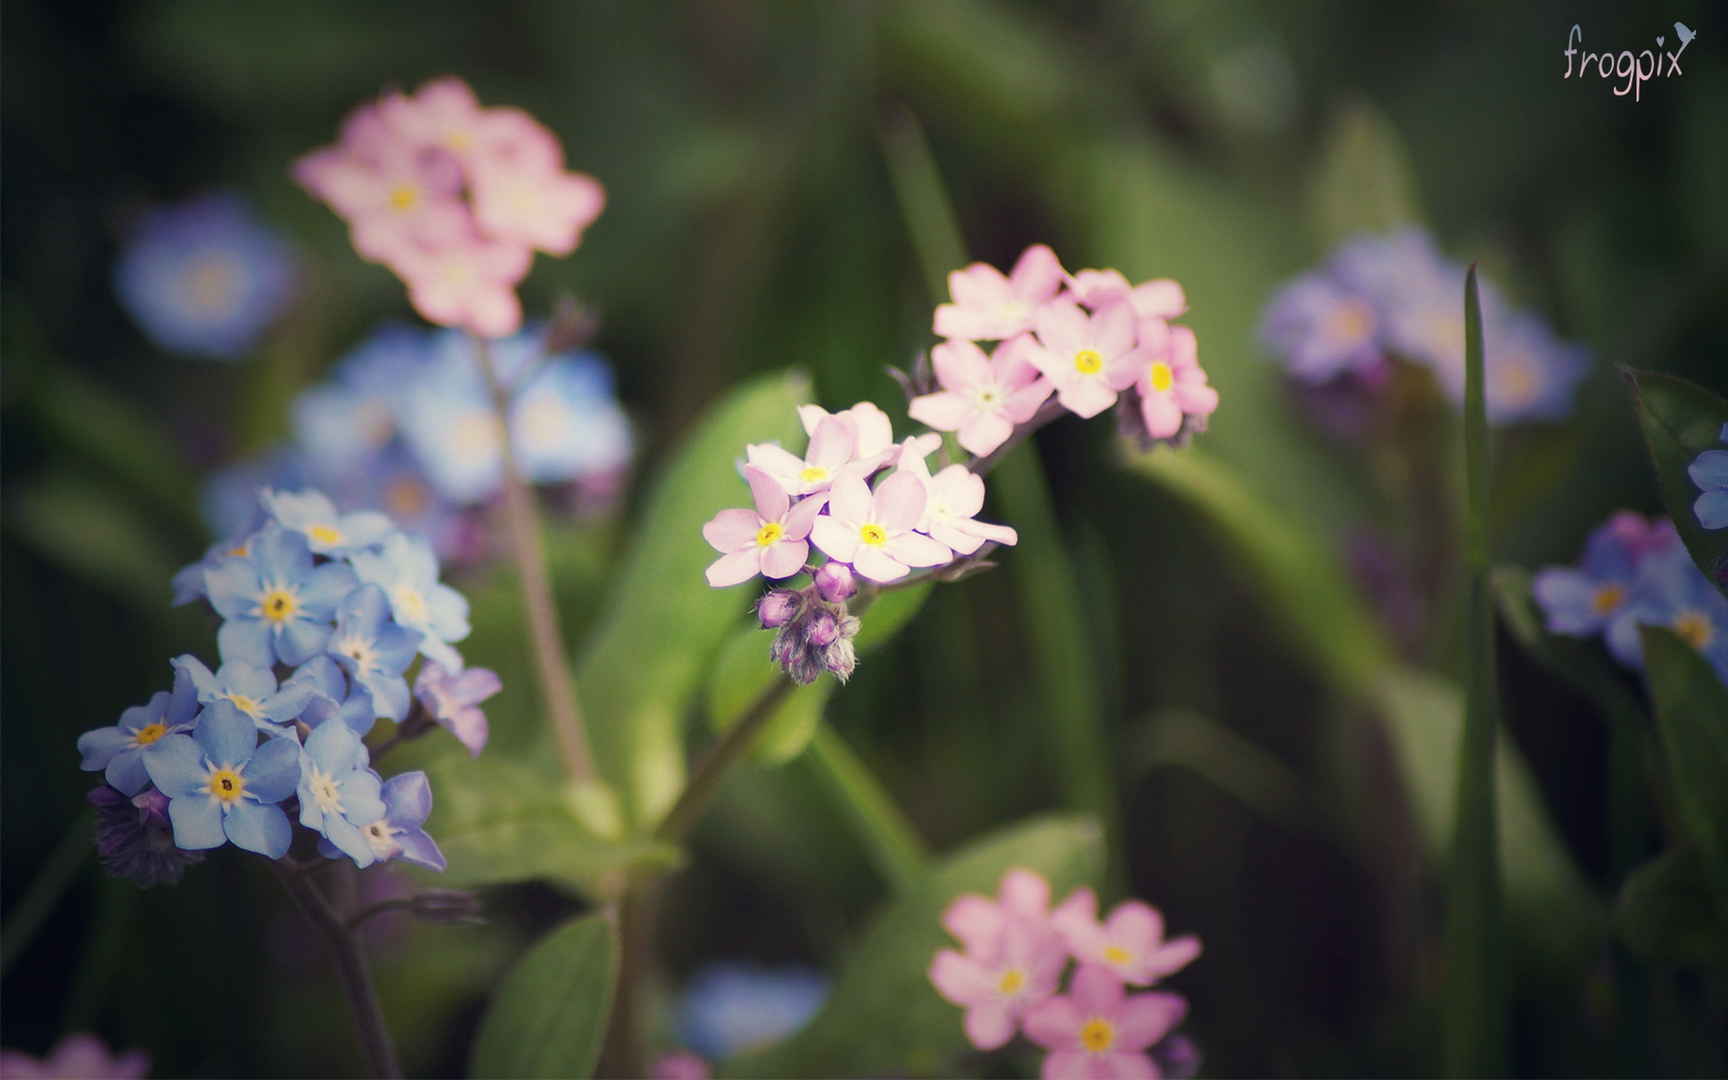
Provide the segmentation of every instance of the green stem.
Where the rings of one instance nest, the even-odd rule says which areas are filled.
[[[633,875],[614,911],[620,945],[619,970],[608,1027],[596,1076],[628,1079],[647,1075],[647,1058],[641,998],[641,989],[651,957],[653,915],[658,899],[658,881],[653,875]]]
[[[15,903],[4,919],[6,932],[0,951],[0,977],[10,971],[13,964],[32,942],[37,932],[85,865],[92,849],[93,813],[85,812],[76,817],[31,882],[22,898]]]
[[[487,339],[475,337],[477,361],[490,391],[501,447],[505,512],[525,608],[526,621],[543,700],[551,718],[569,776],[579,784],[592,774],[592,762],[574,682],[566,656],[548,570],[541,523],[535,498],[520,470],[508,426],[510,395],[498,377]]]
[[[777,679],[756,698],[741,716],[706,753],[696,766],[677,800],[655,831],[654,839],[674,844],[683,839],[698,820],[717,790],[725,774],[753,745],[760,732],[794,684],[789,679]]]
[[[837,795],[840,808],[853,823],[879,870],[896,892],[905,893],[923,879],[926,854],[914,829],[867,766],[831,727],[824,725],[818,727],[806,754],[820,776]]]

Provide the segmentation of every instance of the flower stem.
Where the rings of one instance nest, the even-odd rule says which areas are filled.
[[[620,945],[619,971],[608,1028],[597,1077],[635,1078],[647,1075],[641,1002],[641,988],[651,960],[653,914],[658,902],[658,881],[653,873],[633,874],[614,911]]]
[[[789,679],[777,679],[757,697],[743,714],[706,753],[696,766],[678,799],[656,830],[654,836],[659,841],[676,842],[682,839],[699,819],[727,771],[753,744],[756,737],[793,685]]]
[[[906,894],[924,877],[925,853],[919,837],[878,780],[841,737],[829,725],[819,725],[807,751],[809,761],[837,795],[840,808],[855,825],[876,866],[897,893]]]
[[[335,953],[339,971],[368,1061],[370,1075],[385,1078],[400,1078],[402,1074],[391,1038],[372,981],[361,943],[352,930],[305,875],[284,868],[272,860],[271,865],[300,909],[327,940]]]
[[[477,359],[489,389],[500,436],[505,509],[510,538],[524,600],[527,627],[535,659],[542,696],[557,735],[567,771],[575,782],[586,781],[592,772],[592,763],[572,674],[569,670],[547,567],[542,528],[535,499],[521,473],[508,427],[509,393],[499,380],[487,339],[475,337]]]
[[[6,914],[6,933],[3,947],[0,951],[0,974],[7,972],[33,941],[42,924],[55,910],[65,892],[85,866],[93,850],[92,829],[94,814],[86,812],[76,816],[22,896]]]

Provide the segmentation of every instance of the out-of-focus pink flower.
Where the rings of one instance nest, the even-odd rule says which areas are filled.
[[[12,1080],[55,1080],[59,1078],[78,1078],[82,1080],[137,1080],[147,1075],[150,1063],[149,1055],[139,1050],[113,1056],[101,1040],[90,1034],[73,1034],[65,1037],[43,1058],[37,1059],[16,1050],[0,1050],[0,1076]]]
[[[923,484],[913,475],[897,471],[880,482],[873,493],[856,473],[844,472],[834,481],[828,496],[829,514],[816,519],[810,538],[830,558],[851,564],[857,573],[881,584],[907,576],[911,567],[937,566],[949,562],[953,556],[946,546],[914,531],[924,512],[926,496]]]
[[[1062,405],[1083,418],[1095,416],[1114,404],[1120,391],[1133,384],[1141,372],[1141,357],[1136,347],[1136,328],[1133,308],[1126,302],[1115,302],[1089,317],[1077,305],[1067,301],[1055,301],[1039,309],[1035,321],[1039,348],[1031,352],[1029,360],[1053,382]]]
[[[1051,923],[1080,962],[1107,968],[1122,980],[1137,985],[1150,985],[1187,965],[1202,952],[1199,938],[1189,934],[1165,942],[1163,920],[1157,909],[1135,899],[1118,904],[1102,924],[1097,920],[1097,898],[1092,889],[1082,886],[1051,914]]]
[[[389,263],[408,285],[410,301],[421,316],[436,324],[467,330],[484,338],[498,338],[516,333],[521,328],[522,310],[514,288],[526,273],[532,256],[527,247],[470,234],[464,241],[454,241],[435,246],[409,246],[394,253]]]
[[[1183,997],[1166,993],[1125,994],[1123,982],[1107,968],[1084,964],[1076,971],[1069,994],[1050,998],[1028,1011],[1023,1024],[1029,1038],[1050,1052],[1041,1069],[1044,1080],[1157,1080],[1159,1072],[1145,1052],[1182,1021],[1188,1008]]]
[[[953,302],[936,307],[933,322],[934,333],[946,338],[972,340],[1004,340],[1032,328],[1035,313],[1056,295],[1064,280],[1064,272],[1052,249],[1040,244],[1026,248],[1007,277],[994,267],[980,262],[950,273],[948,281]]]
[[[929,473],[925,456],[914,449],[910,449],[900,457],[899,469],[918,478],[926,490],[925,509],[916,531],[926,534],[961,555],[974,554],[987,540],[1009,546],[1017,543],[1017,532],[1011,527],[976,521],[975,516],[983,507],[985,486],[982,478],[961,464],[949,465],[933,476]]]
[[[1207,417],[1215,411],[1219,403],[1218,391],[1209,385],[1206,374],[1198,363],[1196,337],[1191,327],[1170,326],[1160,319],[1143,319],[1139,325],[1140,352],[1143,363],[1136,385],[1139,392],[1141,413],[1148,434],[1155,439],[1169,439],[1179,432],[1186,416]]]
[[[663,1056],[654,1063],[650,1076],[652,1080],[709,1080],[711,1073],[707,1063],[695,1054],[686,1051]]]
[[[930,353],[940,391],[914,398],[909,404],[908,415],[936,430],[958,432],[959,445],[979,457],[991,453],[1010,437],[1016,425],[1030,420],[1053,390],[1029,358],[1037,347],[1030,334],[1022,334],[1000,344],[990,357],[970,340],[952,340],[936,346]]]
[[[512,165],[500,165],[482,161],[475,167],[472,190],[476,218],[481,228],[491,235],[530,246],[555,256],[569,255],[576,247],[583,231],[602,211],[605,200],[603,187],[589,175],[559,171],[531,171]]]
[[[964,1025],[969,1040],[980,1050],[995,1050],[1010,1040],[1027,1011],[1052,996],[1068,957],[1063,942],[1044,921],[1010,916],[998,924],[992,934],[964,952],[949,949],[939,950],[930,967],[929,978],[942,997],[966,1010]]]
[[[823,505],[822,499],[805,499],[794,505],[780,482],[763,470],[748,466],[743,470],[752,492],[755,508],[723,510],[703,526],[703,537],[722,555],[705,572],[710,585],[717,588],[738,584],[759,574],[769,579],[784,579],[800,573],[808,556],[812,521]]]
[[[472,756],[478,756],[488,741],[489,724],[479,704],[503,689],[501,680],[496,672],[483,668],[469,667],[453,675],[436,661],[428,660],[423,664],[414,686],[416,696],[433,720],[451,732],[469,751]]]
[[[1173,279],[1154,279],[1132,287],[1121,272],[1113,269],[1079,271],[1070,278],[1061,299],[1075,301],[1095,311],[1126,298],[1140,319],[1153,318],[1172,319],[1186,312],[1187,308],[1185,293],[1181,285]]]
[[[969,951],[982,951],[1008,918],[1037,922],[1049,920],[1050,889],[1047,881],[1034,871],[1015,867],[1004,874],[996,900],[977,894],[963,894],[950,903],[942,915],[942,924],[952,935],[964,943]]]

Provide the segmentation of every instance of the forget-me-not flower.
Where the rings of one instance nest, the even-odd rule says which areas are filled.
[[[214,673],[198,658],[187,653],[171,661],[177,671],[186,674],[197,688],[198,700],[206,705],[221,701],[229,702],[254,721],[261,730],[269,734],[283,734],[283,726],[296,718],[316,691],[302,680],[291,677],[279,686],[273,672],[239,660],[227,661]]]
[[[150,778],[168,800],[176,845],[187,850],[204,850],[232,841],[238,847],[277,859],[286,854],[291,838],[291,823],[277,804],[294,793],[299,778],[301,747],[292,739],[268,739],[260,746],[253,720],[225,700],[203,709],[194,735],[170,734],[144,760]]]
[[[352,680],[370,692],[379,716],[399,720],[405,715],[409,704],[409,691],[403,673],[414,658],[423,634],[396,624],[389,619],[389,601],[380,586],[368,584],[354,589],[342,602],[337,614],[337,626],[328,639],[327,650],[348,673]]]
[[[426,773],[416,770],[393,776],[383,784],[381,793],[385,814],[361,830],[376,860],[382,862],[399,857],[432,870],[443,871],[447,865],[444,855],[423,827],[432,809],[432,795]]]
[[[299,668],[290,679],[290,683],[307,685],[313,692],[297,719],[309,728],[316,728],[333,719],[339,720],[360,736],[367,735],[375,723],[376,713],[370,692],[362,685],[355,683],[351,685],[339,664],[326,653],[313,658]]]
[[[305,536],[272,523],[255,538],[248,556],[225,558],[216,568],[205,571],[206,589],[212,605],[225,620],[218,632],[218,646],[224,661],[239,660],[265,669],[277,662],[296,666],[322,650],[330,635],[330,621],[337,604],[355,587],[353,569],[339,562],[315,565]]]
[[[1703,451],[1687,468],[1693,482],[1702,492],[1694,504],[1694,512],[1701,526],[1710,530],[1728,528],[1728,450],[1711,450]],[[1720,434],[1721,441],[1728,444],[1728,424],[1724,424]]]
[[[298,783],[300,823],[320,833],[363,869],[376,861],[376,854],[361,830],[384,816],[386,808],[380,796],[380,778],[368,768],[369,755],[358,735],[347,724],[325,723],[314,729],[305,739]]]
[[[397,532],[386,539],[377,551],[356,552],[350,560],[361,583],[379,586],[387,596],[395,623],[423,634],[418,648],[426,657],[453,671],[460,671],[463,660],[450,643],[461,641],[469,635],[468,602],[459,592],[439,582],[437,557],[426,540]]]
[[[259,499],[275,521],[283,527],[304,534],[312,552],[333,557],[353,554],[381,542],[396,530],[387,515],[373,511],[364,511],[342,514],[325,494],[315,490],[293,492],[265,489]]]
[[[87,771],[103,771],[108,784],[127,796],[135,796],[149,784],[149,777],[144,764],[144,755],[159,745],[166,736],[193,731],[199,704],[197,691],[191,676],[184,671],[177,671],[172,692],[157,692],[147,704],[125,709],[116,725],[86,732],[78,739],[77,747],[82,757],[81,768]]]

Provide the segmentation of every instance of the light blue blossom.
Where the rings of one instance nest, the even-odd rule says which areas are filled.
[[[216,568],[205,571],[206,589],[213,607],[225,618],[217,635],[223,661],[237,660],[267,669],[277,662],[296,666],[322,650],[330,635],[330,620],[337,605],[356,584],[352,569],[343,563],[314,564],[306,536],[270,523],[257,535],[247,556],[224,558]]]
[[[188,673],[177,670],[172,692],[157,692],[146,705],[126,708],[115,726],[96,729],[79,736],[77,747],[82,757],[81,768],[86,771],[103,771],[108,784],[127,796],[135,796],[149,784],[149,777],[144,764],[144,756],[159,747],[165,736],[193,731],[199,705],[196,688]]]
[[[437,558],[426,539],[396,533],[387,538],[376,551],[358,552],[350,560],[360,582],[379,586],[387,596],[395,623],[421,633],[419,652],[448,669],[459,672],[463,661],[451,644],[465,639],[470,632],[467,600],[455,590],[439,582]]]
[[[170,351],[232,359],[248,349],[290,299],[295,271],[289,250],[277,234],[257,221],[244,202],[232,196],[214,195],[151,212],[139,223],[115,268],[115,286],[125,308],[149,338]]]
[[[270,519],[258,502],[260,489],[298,489],[313,483],[309,465],[303,454],[296,449],[280,448],[260,456],[235,463],[213,473],[205,483],[200,496],[200,510],[212,535],[228,537],[250,535],[258,531]]]
[[[704,1058],[722,1059],[777,1042],[804,1025],[821,1008],[829,989],[826,977],[804,968],[768,970],[731,965],[716,965],[697,973],[685,991],[679,1011],[679,1027],[683,1042]]]
[[[316,728],[333,719],[342,722],[360,736],[368,734],[375,723],[376,713],[370,692],[363,686],[356,683],[351,685],[337,662],[327,654],[314,657],[296,671],[288,682],[309,685],[314,691],[297,719],[309,728]]]
[[[293,739],[268,739],[260,746],[253,721],[227,701],[206,707],[199,715],[195,735],[173,734],[160,739],[161,745],[144,757],[145,768],[159,791],[171,801],[168,810],[176,845],[184,850],[202,850],[221,846],[225,841],[276,860],[287,852],[291,838],[291,823],[277,804],[294,793],[298,782],[301,746]]]
[[[204,572],[217,567],[225,557],[243,557],[249,554],[252,538],[257,530],[251,529],[231,539],[214,543],[199,561],[183,566],[171,579],[172,596],[171,605],[180,606],[206,597]]]
[[[422,636],[421,632],[398,626],[389,619],[389,602],[382,589],[375,585],[362,585],[351,592],[342,602],[337,614],[337,626],[328,639],[327,650],[355,682],[370,693],[379,716],[398,720],[406,714],[409,702],[409,692],[403,673],[414,658]]]
[[[1578,382],[1589,372],[1589,351],[1559,340],[1542,320],[1525,313],[1500,311],[1484,314],[1484,394],[1488,419],[1495,424],[1562,419],[1571,411]],[[1463,402],[1465,372],[1461,363],[1436,368],[1436,376],[1453,402]]]
[[[392,324],[379,329],[346,356],[325,381],[299,395],[293,406],[296,441],[322,477],[341,476],[396,439],[401,410],[408,391],[432,366],[433,333],[424,329]]]
[[[300,768],[298,790],[301,824],[320,833],[361,868],[369,867],[377,858],[362,829],[385,816],[378,775],[369,769],[368,750],[351,728],[344,724],[321,724],[306,737]]]
[[[1701,526],[1709,530],[1728,528],[1728,450],[1712,450],[1703,451],[1688,467],[1689,476],[1702,493],[1694,502],[1694,512]],[[1724,424],[1720,435],[1721,441],[1728,444],[1728,424]]]
[[[384,817],[368,825],[362,830],[377,860],[381,862],[398,857],[435,871],[446,870],[446,859],[433,839],[422,828],[432,809],[432,794],[427,775],[422,771],[416,770],[397,775],[384,782],[381,794],[386,810]]]
[[[395,532],[395,527],[386,515],[373,511],[364,511],[342,514],[325,494],[315,490],[293,492],[265,489],[259,496],[261,503],[274,520],[283,527],[306,535],[311,552],[332,557],[349,555],[379,543]]]
[[[1283,358],[1288,374],[1305,382],[1322,383],[1346,373],[1367,373],[1383,361],[1380,317],[1369,298],[1342,286],[1325,273],[1311,272],[1286,285],[1273,299],[1263,320],[1261,339]]]
[[[1544,567],[1532,580],[1532,595],[1544,612],[1547,629],[1552,633],[1583,637],[1601,633],[1612,619],[1627,609],[1639,566],[1649,549],[1652,530],[1638,514],[1619,513],[1592,533],[1587,543],[1584,557],[1579,567]]]
[[[186,654],[171,661],[177,672],[190,678],[197,691],[198,701],[206,705],[225,700],[251,718],[260,730],[271,735],[283,735],[285,726],[298,716],[317,691],[314,686],[292,677],[280,686],[272,671],[238,660],[228,660],[213,674],[199,658]]]
[[[1610,649],[1623,664],[1642,668],[1640,625],[1666,626],[1695,647],[1715,668],[1724,682],[1728,682],[1728,600],[1715,588],[1693,562],[1684,547],[1674,545],[1650,556],[1641,563],[1634,589],[1624,612],[1608,625],[1607,638]]]

